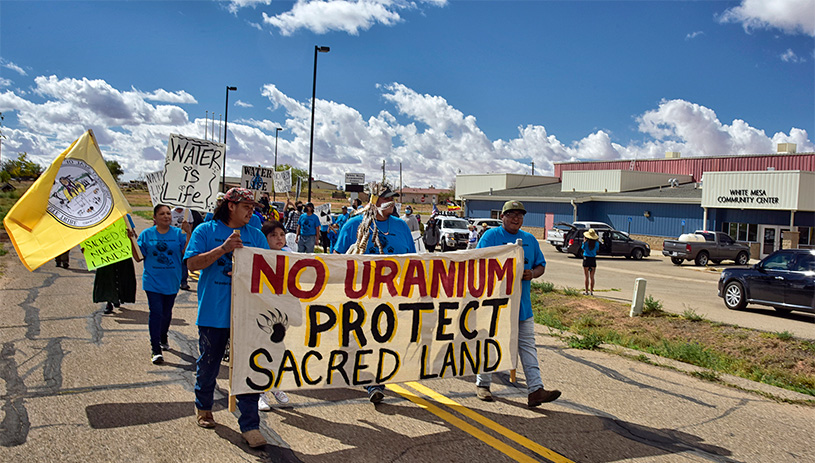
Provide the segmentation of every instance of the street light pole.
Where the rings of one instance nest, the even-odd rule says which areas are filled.
[[[222,187],[222,191],[225,192],[226,190],[225,178],[226,164],[226,148],[227,138],[226,134],[227,130],[228,108],[228,103],[229,91],[236,91],[238,87],[231,86],[233,87],[227,86],[226,91],[224,125],[224,133],[223,142],[224,146],[223,161]],[[214,117],[213,120],[214,123]]]
[[[275,175],[276,177],[277,169],[277,154],[278,138],[278,134],[281,129],[283,128],[277,127],[275,131],[275,144],[274,167]],[[273,178],[273,200],[276,201],[276,188],[274,185],[274,176]]]
[[[330,51],[329,47],[323,47],[315,45],[314,58],[313,83],[313,87],[311,109],[311,131],[310,140],[309,163],[308,194],[308,202],[311,202],[312,198],[312,182],[313,160],[313,135],[314,129],[315,107],[316,84],[317,68],[317,58],[318,52],[326,53]]]

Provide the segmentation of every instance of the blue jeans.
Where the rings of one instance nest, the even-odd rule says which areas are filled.
[[[145,291],[148,301],[149,313],[148,324],[152,353],[156,354],[161,352],[160,343],[167,342],[169,328],[172,318],[172,311],[177,294],[166,295],[150,291]]]
[[[212,410],[214,390],[221,363],[229,337],[230,329],[198,326],[200,355],[197,360],[196,365],[195,405],[198,410]],[[237,406],[240,411],[238,421],[241,432],[245,432],[259,428],[259,419],[258,406],[259,394],[243,394],[237,396]]]
[[[312,235],[308,236],[300,235],[298,241],[298,247],[297,252],[304,253],[313,253],[316,242],[316,235]]]
[[[518,351],[527,385],[527,390],[530,394],[535,391],[544,387],[541,378],[535,343],[534,322],[534,318],[519,321],[518,347]],[[491,373],[477,374],[476,385],[483,387],[489,387],[491,383]]]

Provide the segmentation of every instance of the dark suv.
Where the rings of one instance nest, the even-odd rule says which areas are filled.
[[[718,295],[723,298],[725,304],[729,309],[738,310],[744,309],[749,304],[754,304],[770,306],[783,313],[787,313],[793,310],[815,313],[815,250],[803,249],[783,249],[773,253],[752,267],[744,268],[728,268],[722,271],[718,284]]]

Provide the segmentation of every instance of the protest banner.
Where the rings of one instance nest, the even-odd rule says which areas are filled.
[[[331,208],[331,203],[326,203],[316,207],[314,212],[318,217],[320,221],[320,226],[324,226],[330,225],[332,221],[330,216]]]
[[[292,181],[292,170],[291,168],[288,170],[275,172],[274,177],[274,192],[286,193],[291,191]]]
[[[131,258],[132,254],[131,241],[127,234],[127,229],[123,217],[92,237],[81,243],[88,270],[93,270],[117,262]]]
[[[274,170],[258,166],[242,166],[241,187],[258,192],[272,193],[272,185],[275,173]]]
[[[145,174],[145,179],[148,189],[153,207],[161,203],[161,197],[164,185],[164,170],[154,172]]]
[[[273,387],[283,390],[343,387],[467,376],[478,373],[511,370],[516,363],[518,324],[523,268],[523,251],[519,245],[507,245],[446,254],[368,255],[309,255],[240,247],[234,251],[232,290],[232,368],[230,394],[256,393]]]
[[[222,143],[188,137],[176,134],[171,134],[169,139],[164,172],[164,179],[160,202],[167,205],[184,207],[202,211],[208,211],[214,208],[223,166],[225,147]]]

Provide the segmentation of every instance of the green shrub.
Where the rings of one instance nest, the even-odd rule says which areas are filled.
[[[663,308],[663,303],[659,300],[650,295],[647,295],[644,300],[643,311],[644,314],[660,312]]]
[[[566,339],[568,346],[573,348],[591,350],[596,349],[599,345],[603,343],[603,339],[595,333],[590,333],[583,336],[571,336]]]
[[[578,296],[581,294],[581,290],[577,288],[568,287],[564,287],[564,294],[568,296]]]
[[[686,308],[682,315],[683,318],[690,321],[695,322],[701,321],[705,319],[704,318],[703,316],[696,313],[694,309],[690,308]]]
[[[554,283],[544,281],[540,282],[532,282],[531,287],[533,290],[540,291],[544,293],[549,293],[553,291],[555,286]]]

